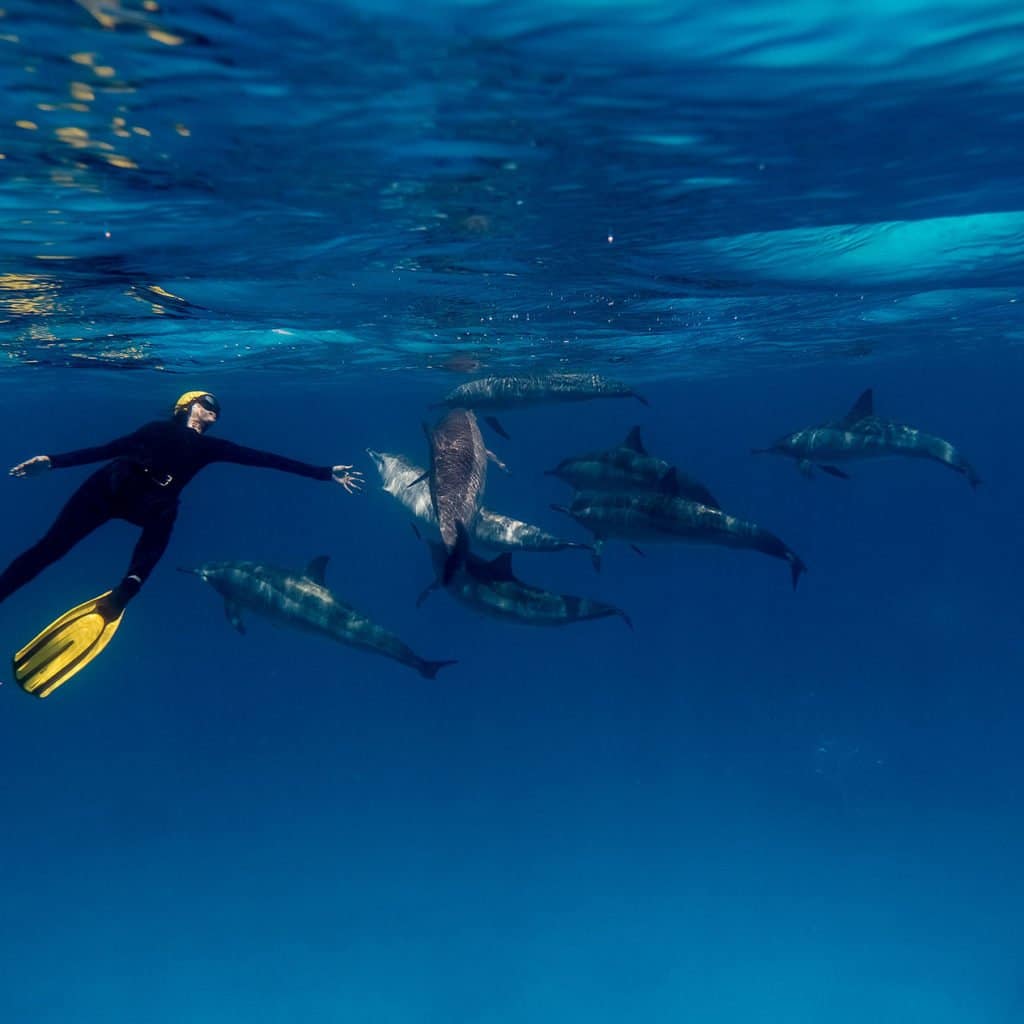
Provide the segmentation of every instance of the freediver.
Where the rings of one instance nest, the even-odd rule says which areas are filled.
[[[123,578],[113,589],[72,609],[47,627],[14,657],[15,676],[24,689],[44,698],[101,653],[119,626],[126,606],[136,595],[166,550],[178,511],[181,492],[202,468],[218,462],[273,469],[342,485],[349,494],[357,492],[363,484],[361,472],[348,465],[322,467],[208,436],[206,432],[220,417],[220,405],[212,393],[191,390],[178,397],[169,418],[148,423],[131,433],[102,445],[56,455],[38,455],[11,468],[11,477],[35,476],[43,472],[111,460],[91,475],[71,496],[42,540],[17,557],[0,576],[0,603],[62,557],[98,527],[113,519],[123,519],[143,529]]]

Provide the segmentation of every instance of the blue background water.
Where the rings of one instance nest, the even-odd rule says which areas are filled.
[[[441,594],[414,608],[431,567],[392,499],[265,472],[218,466],[190,486],[171,548],[104,657],[44,704],[3,681],[0,1019],[48,1022],[506,1021],[1013,1022],[1024,1019],[1019,571],[1022,189],[1018,166],[1024,19],[1016,5],[846,5],[526,4],[99,4],[11,3],[2,18],[1,304],[7,421],[0,464],[108,439],[162,413],[181,390],[210,387],[225,405],[219,435],[319,462],[356,461],[370,474],[365,446],[423,457],[428,404],[472,371],[585,368],[628,379],[652,399],[508,414],[511,441],[488,437],[514,472],[489,476],[489,506],[574,533],[548,506],[568,492],[541,472],[563,455],[613,444],[638,422],[651,449],[707,482],[727,507],[778,532],[810,566],[795,595],[783,564],[742,551],[611,546],[600,576],[575,552],[516,560],[525,579],[619,603],[632,617],[542,632],[477,618]],[[432,684],[393,664],[253,620],[245,638],[229,629],[216,594],[173,568],[218,558],[256,558],[296,567],[327,552],[331,587],[431,657],[460,659]],[[976,492],[942,466],[894,462],[851,466],[852,481],[800,478],[790,463],[747,454],[783,432],[838,415],[869,385],[880,412],[947,436],[975,462],[985,483]],[[9,651],[70,604],[117,580],[136,534],[112,523],[1,608]],[[4,483],[5,560],[36,538],[87,469]]]

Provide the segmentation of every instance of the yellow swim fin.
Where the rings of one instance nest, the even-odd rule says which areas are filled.
[[[44,699],[83,668],[103,651],[119,627],[124,611],[111,600],[112,591],[108,591],[73,608],[48,626],[13,656],[13,667],[16,680],[26,692]]]

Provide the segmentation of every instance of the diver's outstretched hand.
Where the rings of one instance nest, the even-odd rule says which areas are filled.
[[[332,467],[332,480],[344,487],[349,494],[358,492],[362,487],[364,482],[362,471],[354,470],[351,465],[337,465]]]
[[[29,459],[11,468],[9,472],[9,476],[20,477],[38,475],[53,468],[49,455],[40,455]]]

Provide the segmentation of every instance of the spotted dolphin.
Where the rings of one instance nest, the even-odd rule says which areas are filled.
[[[595,490],[617,492],[632,492],[651,491],[689,499],[713,508],[720,507],[719,502],[703,484],[681,472],[664,460],[650,455],[644,446],[638,426],[634,426],[620,444],[613,448],[564,459],[545,474],[559,478],[577,490]]]
[[[241,616],[242,610],[248,610],[282,625],[318,634],[355,648],[389,657],[415,669],[424,677],[433,679],[441,668],[456,663],[450,660],[430,661],[418,656],[395,635],[377,625],[349,605],[335,597],[327,588],[325,578],[327,555],[313,559],[304,572],[297,573],[251,561],[209,562],[195,568],[184,568],[179,571],[194,574],[212,586],[224,599],[226,616],[233,627],[243,634],[245,629]]]
[[[439,404],[451,407],[464,407],[489,413],[555,403],[577,402],[603,398],[634,398],[646,405],[648,400],[624,382],[608,379],[592,373],[553,373],[544,375],[493,376],[469,381],[457,386],[447,393]],[[492,415],[488,415],[487,421],[503,438],[509,436],[499,421]]]
[[[767,448],[753,450],[754,454],[770,453],[784,455],[796,459],[801,470],[809,476],[816,466],[825,472],[845,478],[848,474],[832,464],[839,461],[896,456],[902,456],[927,459],[943,463],[965,476],[972,487],[976,487],[981,481],[975,469],[961,453],[949,442],[915,428],[875,416],[873,402],[873,390],[869,388],[862,393],[846,415],[842,418],[784,436]]]
[[[472,540],[479,547],[484,547],[493,551],[552,552],[570,549],[592,550],[592,546],[584,542],[567,540],[530,523],[497,513],[481,506],[472,529]],[[436,528],[437,522],[424,470],[402,456],[366,449],[380,474],[384,491],[394,497],[421,522]]]
[[[506,552],[489,561],[467,551],[447,584],[441,582],[447,555],[442,545],[430,543],[431,554],[438,578],[422,592],[417,602],[417,607],[435,590],[443,587],[460,603],[489,616],[518,623],[537,626],[561,626],[585,620],[619,616],[632,628],[632,622],[626,613],[613,605],[583,597],[549,591],[526,583],[516,577],[512,569],[511,554]]]
[[[449,578],[462,551],[457,548],[459,524],[465,528],[467,536],[474,526],[486,482],[487,463],[490,458],[503,468],[504,464],[486,448],[475,415],[471,410],[456,408],[447,413],[435,427],[423,426],[430,445],[430,466],[423,478],[428,480],[432,504],[442,541],[451,559],[445,571],[445,580]]]
[[[718,509],[681,498],[656,493],[624,494],[591,491],[577,493],[569,507],[553,505],[554,509],[569,515],[595,535],[598,560],[605,540],[622,539],[631,542],[691,542],[754,550],[789,562],[794,590],[806,567],[802,560],[778,537],[754,523],[729,515]]]

